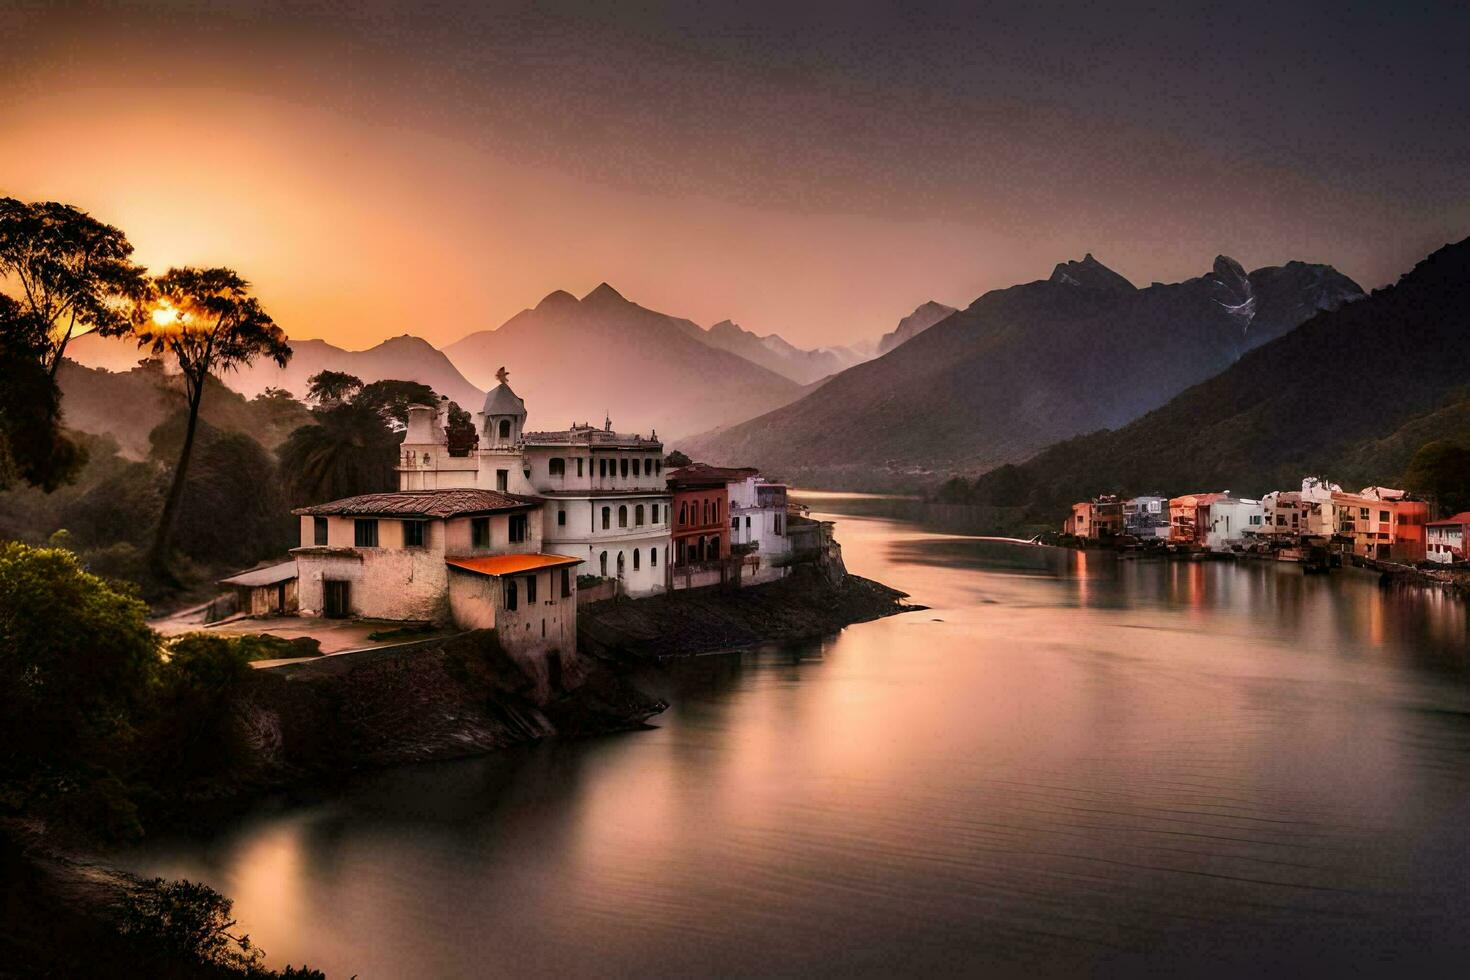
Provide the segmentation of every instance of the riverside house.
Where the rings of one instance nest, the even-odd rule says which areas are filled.
[[[1445,519],[1429,522],[1426,526],[1426,559],[1446,564],[1465,559],[1467,538],[1470,538],[1470,511],[1464,511]]]
[[[1103,496],[1074,504],[1070,517],[1063,531],[1080,538],[1095,540],[1109,539],[1124,533],[1124,515],[1123,502],[1114,496]]]

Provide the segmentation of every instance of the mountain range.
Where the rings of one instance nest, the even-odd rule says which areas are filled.
[[[955,308],[933,301],[927,301],[901,320],[896,329],[882,336],[878,342],[876,352],[880,356],[887,353],[903,343],[912,339],[930,327],[956,312]]]
[[[579,421],[601,422],[606,414],[618,429],[645,432],[655,428],[666,437],[684,435],[767,411],[799,397],[801,385],[778,373],[699,339],[704,331],[691,321],[650,310],[628,300],[605,282],[580,299],[558,290],[493,330],[478,331],[445,348],[444,353],[475,383],[489,388],[499,367],[508,366],[516,392],[527,402],[530,428],[560,429]]]
[[[913,482],[953,473],[976,474],[1003,463],[1019,461],[1061,438],[1126,424],[1194,384],[1221,372],[1250,350],[1287,332],[1315,313],[1362,297],[1361,288],[1329,266],[1292,262],[1247,273],[1239,263],[1221,255],[1208,273],[1184,282],[1137,287],[1090,256],[1057,265],[1049,279],[992,291],[875,360],[853,367],[793,403],[740,424],[683,440],[678,448],[710,462],[740,462],[814,485],[873,488]]]
[[[1008,506],[1030,504],[1038,516],[1051,516],[1049,510],[1104,492],[1143,493],[1226,489],[1250,495],[1298,486],[1305,475],[1323,475],[1348,487],[1396,481],[1418,449],[1432,440],[1452,439],[1470,448],[1470,332],[1464,328],[1470,306],[1470,238],[1435,251],[1395,283],[1351,304],[1317,313],[1296,329],[1245,354],[1239,361],[1126,426],[1061,442],[1020,465],[1003,467],[979,477],[973,487],[975,499]]]

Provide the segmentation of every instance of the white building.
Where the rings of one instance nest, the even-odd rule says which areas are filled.
[[[1245,543],[1247,534],[1259,534],[1264,530],[1265,510],[1261,500],[1230,496],[1227,492],[1210,501],[1208,505],[1208,515],[1203,544],[1207,551],[1229,551]]]
[[[750,581],[756,583],[783,578],[789,569],[790,543],[786,534],[787,504],[787,485],[767,482],[751,470],[749,476],[728,483],[732,552],[746,552],[744,560],[751,569]]]
[[[507,652],[545,665],[552,651],[569,658],[576,649],[576,573],[580,558],[542,552],[542,502],[535,498],[473,488],[367,494],[298,509],[301,546],[293,550],[300,614],[452,624],[462,629],[494,629]]]
[[[1157,539],[1167,541],[1171,535],[1168,498],[1157,495],[1144,495],[1124,500],[1122,507],[1124,532],[1141,540]]]
[[[663,448],[655,433],[647,437],[613,431],[609,420],[601,429],[582,423],[560,431],[525,431],[526,407],[508,384],[502,368],[501,383],[487,394],[483,410],[475,418],[478,444],[451,447],[446,433],[446,406],[412,406],[399,469],[401,490],[473,487],[538,497],[547,502],[541,511],[543,541],[548,550],[583,560],[583,572],[617,580],[624,593],[638,597],[664,591],[670,553],[669,495],[663,475]]]

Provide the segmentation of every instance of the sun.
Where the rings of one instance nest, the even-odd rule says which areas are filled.
[[[177,324],[182,318],[180,311],[165,300],[155,307],[151,314],[152,323],[159,327],[168,327]]]

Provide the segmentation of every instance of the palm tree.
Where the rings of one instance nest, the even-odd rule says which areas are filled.
[[[288,498],[292,506],[302,506],[365,493],[389,491],[395,488],[400,436],[391,430],[375,406],[362,403],[344,403],[331,408],[315,410],[313,423],[295,429],[277,451]]]

